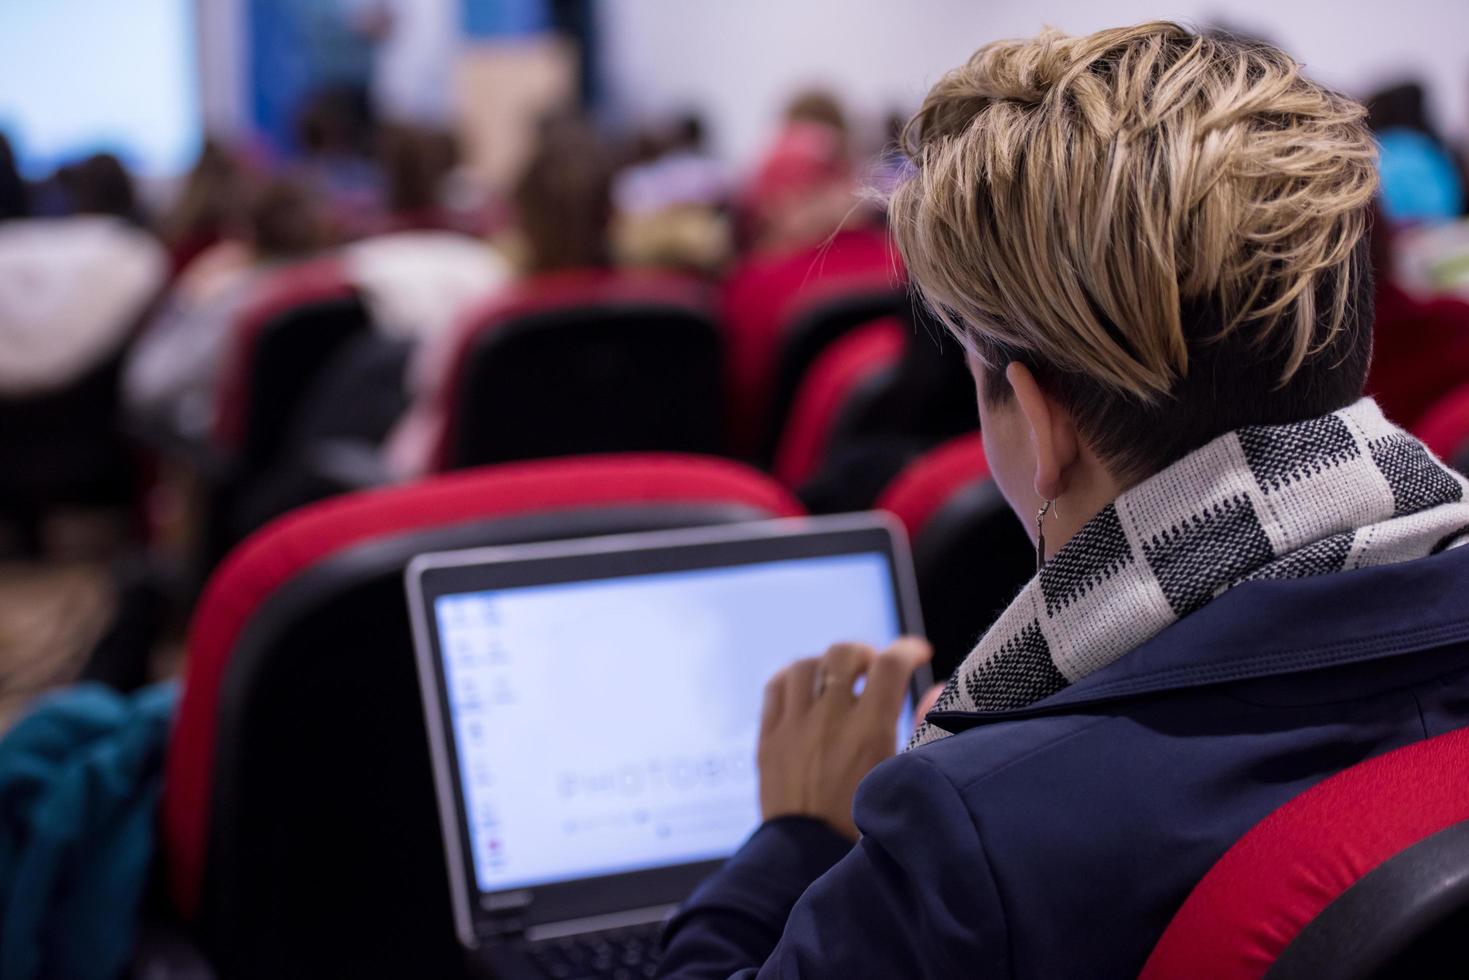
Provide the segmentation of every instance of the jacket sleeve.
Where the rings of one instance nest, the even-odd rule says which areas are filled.
[[[847,843],[822,823],[787,818],[765,824],[721,870],[705,882],[668,926],[661,976],[711,978],[890,977],[1009,976],[1008,937],[1000,899],[973,816],[949,778],[917,751],[886,762],[861,784],[854,813],[863,838],[837,861],[832,855]]]

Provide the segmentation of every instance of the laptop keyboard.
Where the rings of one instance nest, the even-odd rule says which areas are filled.
[[[552,980],[583,980],[587,978],[612,978],[616,980],[641,980],[655,976],[660,924],[651,923],[643,926],[566,937],[530,944],[527,948],[532,958]]]

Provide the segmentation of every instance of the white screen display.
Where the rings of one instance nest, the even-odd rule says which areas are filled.
[[[0,3],[0,129],[10,137],[21,165],[30,177],[43,177],[57,166],[98,151],[113,151],[145,177],[171,176],[187,170],[197,153],[201,134],[194,0],[6,0]]]
[[[434,602],[477,886],[486,892],[727,857],[759,822],[755,758],[764,683],[782,666],[844,640],[884,647],[898,637],[898,612],[887,558],[875,552],[442,596]]]

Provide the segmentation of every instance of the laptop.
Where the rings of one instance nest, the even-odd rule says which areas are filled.
[[[901,528],[885,515],[867,514],[747,523],[425,555],[410,563],[406,577],[458,937],[482,971],[496,977],[652,977],[659,926],[700,881],[735,851],[759,823],[755,754],[764,684],[782,666],[848,639],[881,648],[902,634],[922,632],[910,560]],[[893,739],[899,745],[911,730],[913,705],[932,680],[924,670]]]

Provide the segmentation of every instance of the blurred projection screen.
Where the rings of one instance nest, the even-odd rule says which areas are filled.
[[[0,129],[11,141],[27,177],[44,177],[58,165],[95,152],[113,152],[138,173],[151,178],[173,175],[188,169],[197,152],[201,136],[193,0],[0,0]]]

